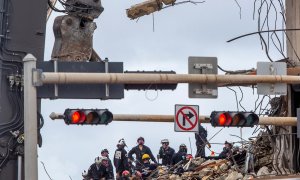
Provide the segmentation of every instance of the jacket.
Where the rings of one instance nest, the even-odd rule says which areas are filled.
[[[165,149],[162,147],[160,147],[159,154],[159,156],[162,160],[162,165],[171,165],[172,161],[172,158],[175,152],[175,150],[173,148],[169,147],[166,149]]]

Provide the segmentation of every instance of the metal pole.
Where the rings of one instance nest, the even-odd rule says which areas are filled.
[[[174,116],[172,115],[149,115],[143,114],[145,115],[139,114],[135,114],[137,115],[131,114],[114,114],[113,117],[113,121],[130,121],[135,122],[133,121],[148,122],[174,122]],[[295,117],[259,117],[259,125],[268,125],[287,126],[297,126],[297,118]],[[53,120],[58,119],[63,119],[65,115],[58,113],[54,113],[54,112],[50,114],[50,118]],[[200,123],[210,123],[210,117],[208,116],[199,116]]]
[[[18,180],[22,180],[22,156],[20,155],[18,155]]]
[[[24,142],[25,152],[24,166],[25,180],[38,180],[37,161],[37,99],[36,88],[33,84],[33,71],[36,67],[36,59],[33,55],[29,54],[23,58],[24,66],[24,135],[25,139]]]
[[[94,84],[143,84],[147,83],[160,84],[185,83],[199,83],[203,84],[212,83],[222,84],[226,83],[231,84],[246,84],[269,83],[281,83],[296,84],[300,84],[300,76],[275,75],[222,75],[200,74],[142,74],[132,73],[128,74],[118,73],[59,73],[43,72],[40,81],[45,84],[87,84],[85,83]]]

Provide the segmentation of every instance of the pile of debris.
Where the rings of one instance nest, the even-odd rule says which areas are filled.
[[[267,176],[274,176],[279,175],[274,167],[273,161],[272,144],[270,137],[264,132],[259,135],[258,138],[252,139],[250,141],[244,142],[240,148],[236,146],[232,148],[232,154],[226,159],[219,159],[218,157],[198,158],[187,160],[182,161],[172,167],[160,166],[151,174],[151,178],[160,179],[169,179],[173,180],[186,179],[221,180],[236,180],[240,179],[242,180],[258,178],[263,178]]]

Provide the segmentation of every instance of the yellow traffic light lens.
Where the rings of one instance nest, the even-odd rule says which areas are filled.
[[[98,120],[98,114],[95,112],[90,112],[87,114],[86,121],[88,124],[91,124],[97,120]]]

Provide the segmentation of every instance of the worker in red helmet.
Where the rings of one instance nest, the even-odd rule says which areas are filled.
[[[137,169],[141,168],[142,164],[142,157],[144,154],[148,154],[153,162],[157,164],[157,162],[150,149],[150,148],[145,145],[144,144],[145,141],[143,137],[139,137],[137,140],[138,145],[132,148],[128,153],[128,157],[130,161],[134,161],[133,157],[132,156],[134,153],[136,156],[136,167]]]

